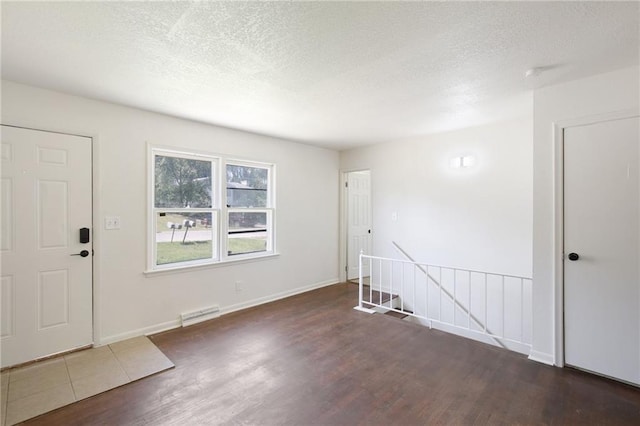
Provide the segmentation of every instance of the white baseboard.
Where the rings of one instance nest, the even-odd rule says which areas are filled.
[[[539,362],[545,364],[553,366],[555,365],[554,358],[552,354],[531,350],[528,358],[533,361]]]
[[[95,343],[94,346],[103,346],[123,340],[145,335],[150,335],[180,327],[181,323],[180,318],[175,320],[166,322],[122,333],[101,338],[100,341]]]
[[[435,320],[431,320],[410,316],[404,319],[409,322],[410,322],[458,336],[490,345],[498,347],[525,355],[530,354],[530,346],[527,344],[510,341],[498,338],[494,339],[489,336],[482,333],[456,327],[449,324],[439,322]],[[501,345],[496,342],[496,340],[500,341]]]
[[[332,279],[309,285],[263,297],[254,299],[225,307],[221,307],[220,311],[222,315],[245,309],[267,303],[275,301],[309,291],[328,286],[336,284],[340,282],[338,278]]]
[[[336,284],[340,282],[338,278],[328,280],[282,292],[236,304],[220,308],[220,315],[224,315],[233,312],[271,302],[313,290],[324,287]],[[135,337],[154,334],[180,327],[182,322],[177,317],[177,319],[126,332],[104,337],[95,341],[94,347],[102,346]]]

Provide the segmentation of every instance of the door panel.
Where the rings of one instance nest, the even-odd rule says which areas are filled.
[[[38,295],[37,299],[38,307],[38,330],[42,330],[51,327],[63,325],[67,325],[69,316],[69,294],[68,290],[69,284],[69,280],[68,271],[66,269],[53,271],[43,271],[39,273],[38,282]]]
[[[68,240],[68,214],[67,210],[68,202],[68,189],[67,182],[39,180],[37,190],[37,209],[36,213],[37,217],[37,238],[40,249],[53,248],[66,248]]]
[[[13,180],[9,178],[2,178],[1,182],[1,202],[2,204],[0,208],[1,219],[0,250],[4,252],[12,251],[13,247],[13,198]]]
[[[639,138],[640,121],[637,117],[565,129],[564,138],[564,244],[565,362],[569,365],[625,381],[640,384],[640,279],[638,266],[639,254]],[[580,257],[573,261],[567,257],[569,253],[575,253]]]
[[[14,326],[15,310],[15,299],[14,294],[15,294],[13,282],[13,276],[1,276],[1,295],[2,299],[1,308],[2,309],[0,318],[1,324],[1,330],[0,337],[4,338],[13,337],[15,328]]]
[[[354,279],[359,277],[359,255],[361,251],[369,255],[371,254],[371,228],[370,171],[363,171],[361,172],[352,172],[347,175],[348,187],[348,214],[347,247],[348,256],[347,263],[348,266],[347,279]],[[363,265],[364,272],[369,268],[368,260],[364,258]],[[368,271],[364,275],[368,277]]]
[[[10,366],[92,343],[92,257],[71,256],[83,250],[92,251],[92,243],[83,244],[79,243],[79,228],[91,226],[92,215],[91,182],[91,139],[82,137],[11,127],[2,125],[2,219],[1,258],[2,270],[2,367]]]

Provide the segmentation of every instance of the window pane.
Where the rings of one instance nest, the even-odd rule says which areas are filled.
[[[265,251],[267,250],[267,212],[229,212],[228,242],[227,247],[228,251],[228,255],[233,255],[242,254]]]
[[[212,204],[212,165],[211,161],[196,160],[166,156],[155,155],[155,207],[184,208],[210,208]]]
[[[251,167],[235,165],[227,165],[226,171],[227,177],[227,207],[239,207],[252,208],[267,207],[268,179],[268,168]]]
[[[211,259],[215,257],[216,247],[214,243],[215,217],[212,212],[190,213],[163,212],[157,214],[156,233],[155,237],[156,245],[157,264],[159,265],[205,259]]]

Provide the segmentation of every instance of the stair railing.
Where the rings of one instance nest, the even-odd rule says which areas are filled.
[[[394,246],[407,260],[387,258],[360,254],[359,263],[359,301],[355,309],[371,313],[377,310],[396,312],[413,317],[425,322],[430,327],[456,329],[485,336],[492,344],[508,349],[507,342],[530,347],[530,336],[525,335],[525,327],[529,330],[531,323],[530,309],[525,313],[525,308],[530,307],[530,303],[525,303],[525,289],[531,289],[532,278],[473,270],[418,263],[396,243],[392,242]],[[520,331],[518,336],[506,336],[507,307],[506,294],[507,289],[511,291],[518,290],[519,296],[511,300],[512,308],[519,312],[518,318]],[[491,306],[495,308],[495,303],[489,304],[489,277],[493,283],[499,282],[501,298],[498,308],[489,312]],[[417,285],[416,270],[426,277],[424,284],[424,304],[421,310],[418,305],[416,295],[418,291]],[[461,300],[457,295],[458,275],[467,276],[467,300]],[[488,327],[488,317],[499,317],[501,333],[497,333]],[[448,322],[443,315],[443,295],[452,308],[452,319]],[[444,286],[442,280],[444,270],[453,277],[452,292]],[[481,283],[473,288],[476,292],[476,304],[472,306],[472,281]],[[437,298],[437,316],[429,307],[435,304],[430,293],[435,293]],[[407,266],[413,269],[413,280],[406,279],[405,270]],[[466,319],[466,324],[460,324],[456,314],[459,310]],[[369,280],[369,294],[365,294],[364,280],[367,276]],[[368,259],[369,267],[367,272],[363,270],[363,259]],[[383,264],[389,264],[389,274],[383,274]],[[386,291],[389,295],[384,302],[382,296]],[[399,276],[394,278],[394,271],[399,269]],[[437,279],[431,271],[439,271]],[[509,323],[515,322],[512,314]],[[484,315],[479,315],[478,311],[482,311]]]

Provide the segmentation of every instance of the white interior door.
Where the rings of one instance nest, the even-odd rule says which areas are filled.
[[[92,242],[80,243],[80,228],[91,228],[92,210],[91,139],[82,137],[11,127],[2,125],[1,130],[2,153],[1,230],[1,363],[3,367],[17,364],[92,343]],[[87,256],[74,255],[86,250]]]
[[[640,118],[630,118],[565,129],[564,136],[564,293],[565,360],[566,364],[631,383],[640,384],[640,313],[639,246],[639,164]]]
[[[347,242],[347,279],[355,279],[359,277],[359,256],[361,249],[366,255],[371,255],[371,228],[370,171],[359,171],[347,173],[348,211]],[[368,276],[369,263],[366,258],[363,264],[364,272],[364,276]]]

